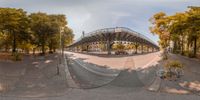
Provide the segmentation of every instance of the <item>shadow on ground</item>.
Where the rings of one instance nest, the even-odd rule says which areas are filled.
[[[68,88],[68,87],[64,73],[66,72],[62,72],[63,68],[60,68],[61,70],[59,74],[57,73],[58,59],[57,61],[58,57],[57,54],[53,54],[43,57],[37,57],[25,56],[23,61],[19,62],[0,62],[0,96],[29,97],[41,97],[56,96],[65,94]]]
[[[71,59],[70,57],[74,56],[72,55],[68,55],[68,59],[69,61],[68,63],[69,71],[76,84],[80,87],[77,88],[88,89],[93,89],[99,87],[107,88],[108,89],[117,87],[126,88],[126,89],[129,88],[131,89],[141,87],[139,88],[144,88],[151,84],[153,81],[156,75],[156,70],[158,67],[157,65],[153,65],[148,67],[149,68],[141,69],[137,69],[135,66],[134,60],[131,58],[127,58],[127,59],[124,65],[123,69],[111,69],[111,66],[105,66],[97,65],[92,63],[84,62],[84,59],[79,58]],[[110,74],[112,75],[107,75]]]
[[[199,85],[198,76],[193,74],[193,76],[189,75],[189,73],[186,73],[185,76],[181,77],[182,78],[175,80],[177,81],[169,80],[164,80],[159,78],[156,74],[159,69],[163,69],[164,65],[165,62],[161,60],[156,63],[158,64],[155,64],[151,65],[146,68],[139,68],[137,69],[134,64],[134,60],[133,59],[129,57],[125,63],[124,68],[122,69],[111,69],[111,66],[105,66],[97,65],[92,63],[84,62],[84,59],[77,58],[72,60],[73,64],[77,65],[75,66],[69,64],[69,69],[70,73],[73,77],[74,81],[78,84],[79,88],[87,89],[91,89],[99,87],[102,88],[109,90],[110,89],[124,89],[124,93],[134,91],[134,88],[142,88],[148,90],[149,87],[153,87],[157,88],[155,92],[159,92],[177,94],[184,94],[182,95],[194,93],[189,90],[196,88],[196,92],[199,88]],[[82,68],[83,65],[90,69],[97,71],[102,70],[110,70],[110,69],[116,72],[118,72],[116,76],[111,77],[99,75],[95,74],[89,70]],[[185,88],[180,85],[186,85],[186,82],[182,80],[191,79],[192,76],[192,80],[190,84],[190,89]],[[94,66],[104,68],[104,69],[94,68],[88,66]],[[76,64],[77,61],[82,61],[81,64]],[[102,83],[102,79],[108,79],[103,81]],[[97,78],[97,77],[101,77],[102,78]],[[119,92],[121,91],[115,90]],[[172,60],[174,59],[169,58]],[[79,66],[78,68],[76,67]]]

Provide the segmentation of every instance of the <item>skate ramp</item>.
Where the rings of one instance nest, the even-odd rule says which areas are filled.
[[[134,61],[132,58],[128,58],[124,65],[124,69],[118,70],[120,69],[109,69],[108,67],[100,66],[93,64],[84,62],[82,59],[70,59],[69,64],[68,62],[69,71],[73,79],[78,86],[78,88],[88,89],[100,87],[104,86],[109,87],[107,86],[122,87],[126,87],[130,88],[139,87],[143,87],[150,84],[154,78],[155,72],[154,68],[153,67],[149,68],[152,70],[146,69],[133,69],[135,68]]]

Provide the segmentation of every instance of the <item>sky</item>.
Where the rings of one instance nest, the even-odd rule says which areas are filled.
[[[150,24],[149,20],[154,14],[162,11],[169,15],[175,14],[177,12],[181,12],[186,11],[188,6],[200,6],[200,0],[0,0],[0,7],[21,8],[28,12],[28,13],[37,12],[45,12],[49,14],[65,14],[68,22],[68,26],[73,29],[73,31],[75,35],[75,40],[82,36],[82,30],[86,33],[97,30],[98,29],[116,27],[127,27],[148,37],[157,43],[158,39],[158,36],[154,35],[151,34],[149,30]]]

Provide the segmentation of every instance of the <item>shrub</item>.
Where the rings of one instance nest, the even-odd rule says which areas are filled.
[[[176,54],[180,54],[180,50],[173,50],[173,53]]]
[[[13,53],[12,58],[13,61],[21,61],[22,59],[22,54],[18,53]]]
[[[193,58],[195,58],[195,55],[191,52],[189,52],[188,57]]]
[[[167,70],[165,76],[165,77],[172,78],[174,76],[178,77],[176,78],[181,78],[179,77],[183,75],[183,69],[182,71],[183,67],[183,65],[180,61],[174,60],[176,61],[170,61],[165,64],[165,69]]]
[[[183,68],[183,65],[180,61],[176,60],[174,61],[170,61],[164,66],[168,69],[173,68],[181,68],[179,69]]]
[[[184,51],[183,55],[188,57],[193,58],[195,57],[193,53],[194,52],[188,51]]]
[[[162,59],[164,60],[168,60],[168,55],[167,54],[163,54]]]

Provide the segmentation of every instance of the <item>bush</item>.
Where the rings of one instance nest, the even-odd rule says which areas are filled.
[[[165,72],[165,77],[170,78],[174,77],[175,76],[177,78],[181,78],[179,77],[183,75],[183,65],[180,61],[174,60],[176,61],[170,61],[165,64],[166,74]]]
[[[167,50],[164,50],[163,54],[162,52],[162,60],[168,60],[168,54]]]
[[[163,54],[162,59],[164,60],[168,60],[168,55],[167,54]]]
[[[170,61],[164,66],[168,69],[173,68],[181,68],[179,69],[183,68],[183,65],[180,61],[176,60],[174,61]]]
[[[194,53],[190,51],[185,51],[184,50],[183,55],[188,57],[192,58],[196,57],[192,54]]]
[[[173,53],[176,54],[180,54],[180,50],[173,50]]]
[[[195,58],[195,56],[191,51],[188,55],[188,57],[193,58]]]
[[[181,55],[188,56],[189,55],[189,51],[183,51],[183,54]]]
[[[13,53],[12,58],[13,61],[21,61],[22,59],[22,54],[18,53]]]

